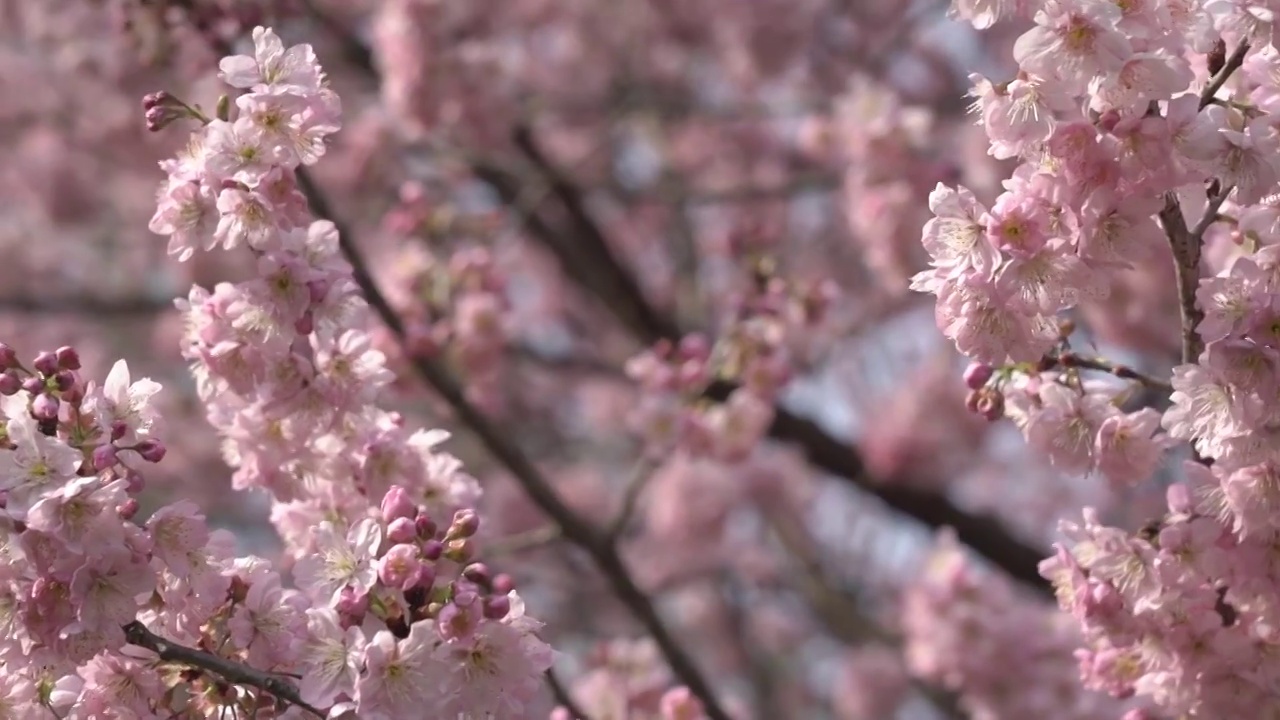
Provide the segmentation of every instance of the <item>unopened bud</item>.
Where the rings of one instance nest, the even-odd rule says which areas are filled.
[[[113,466],[118,463],[117,450],[113,445],[108,444],[99,446],[92,451],[92,462],[95,470],[101,471]]]
[[[455,514],[447,535],[448,539],[468,538],[473,536],[478,532],[480,520],[474,510],[468,509],[457,510]]]
[[[424,542],[422,546],[422,554],[424,558],[430,561],[438,560],[444,554],[444,545],[439,540],[433,539],[429,539]]]
[[[148,438],[137,444],[133,449],[139,453],[147,462],[156,463],[160,462],[164,457],[166,453],[166,449],[162,443],[158,440]]]
[[[225,122],[230,120],[230,111],[231,103],[228,95],[224,94],[218,98],[215,108],[215,116],[220,120]]]
[[[994,374],[994,370],[990,364],[978,362],[974,362],[967,367],[964,374],[964,380],[966,387],[972,390],[977,390],[985,386]]]
[[[511,592],[515,586],[514,579],[509,575],[505,573],[501,573],[493,577],[490,587],[493,593],[501,595],[505,595]]]
[[[117,511],[120,517],[125,520],[129,520],[136,515],[140,507],[136,498],[129,497],[122,504],[117,507]]]
[[[31,408],[32,416],[41,421],[56,421],[60,405],[60,401],[54,396],[47,393],[40,393],[34,400]]]
[[[406,543],[411,542],[417,538],[417,529],[415,523],[408,518],[401,517],[395,519],[388,525],[387,532],[387,538],[394,543]]]
[[[411,519],[418,515],[418,508],[404,488],[393,484],[381,500],[380,509],[383,521],[389,523],[400,518]]]
[[[57,349],[55,354],[60,367],[64,369],[73,371],[81,369],[81,360],[76,350],[70,346],[64,346]]]
[[[36,357],[34,363],[35,369],[43,375],[50,376],[56,373],[59,369],[59,362],[56,354],[48,351],[42,351]]]
[[[504,595],[490,597],[485,599],[483,605],[483,613],[485,618],[492,620],[500,620],[504,618],[509,614],[511,607],[510,598]]]
[[[8,396],[12,396],[22,389],[22,379],[12,372],[4,372],[0,374],[0,395]]]

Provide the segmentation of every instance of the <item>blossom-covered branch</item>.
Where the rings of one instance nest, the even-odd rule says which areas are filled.
[[[313,715],[323,718],[327,714],[303,701],[295,687],[278,676],[258,671],[245,665],[229,661],[216,655],[170,642],[151,631],[141,622],[133,621],[123,627],[125,639],[128,643],[154,652],[161,661],[175,663],[213,673],[231,683],[245,685],[256,688],[305,710]]]

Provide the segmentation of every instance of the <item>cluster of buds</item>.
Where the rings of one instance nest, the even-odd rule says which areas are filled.
[[[479,517],[473,509],[459,509],[447,526],[442,527],[399,486],[392,486],[382,499],[377,519],[356,524],[348,534],[352,547],[364,547],[377,557],[370,563],[370,585],[348,584],[339,590],[335,608],[345,628],[363,625],[371,613],[382,621],[398,637],[407,637],[412,623],[428,619],[436,620],[443,635],[466,636],[481,620],[500,621],[511,611],[510,593],[514,590],[514,581],[508,574],[494,574],[485,564],[473,561],[475,554],[474,538],[479,529]],[[316,575],[318,561],[303,558],[298,571],[302,584]],[[380,534],[383,542],[372,540]]]
[[[966,407],[972,412],[981,416],[989,421],[995,421],[1003,417],[1004,407],[1004,397],[998,384],[991,382],[997,372],[989,363],[973,362],[966,369],[963,376],[965,384],[969,391],[966,397]]]

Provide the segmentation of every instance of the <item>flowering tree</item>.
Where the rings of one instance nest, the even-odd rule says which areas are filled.
[[[1269,7],[1251,3],[1076,0],[1037,3],[919,3],[485,1],[0,0],[0,138],[14,159],[1,177],[4,252],[0,357],[0,716],[22,718],[408,718],[745,720],[749,718],[1278,718],[1275,599],[1280,460],[1271,450],[1280,341],[1277,131],[1269,116],[1280,78]]]

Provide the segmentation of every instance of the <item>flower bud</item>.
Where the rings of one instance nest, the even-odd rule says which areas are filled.
[[[52,375],[58,371],[59,367],[57,356],[55,353],[47,351],[41,351],[34,360],[34,366],[36,370],[44,375],[48,376]]]
[[[462,538],[468,538],[474,536],[478,530],[480,521],[478,516],[473,509],[463,509],[456,512],[446,537],[450,540]]]
[[[418,508],[404,488],[393,484],[381,500],[380,508],[383,521],[389,523],[401,518],[410,519],[415,518],[418,513]]]
[[[140,507],[136,498],[130,497],[125,500],[122,504],[117,507],[117,511],[120,517],[125,520],[129,520],[136,515]]]
[[[387,539],[394,543],[406,543],[411,542],[418,537],[417,529],[415,523],[408,518],[401,517],[395,519],[388,525],[387,532]]]
[[[101,471],[113,466],[118,462],[117,450],[113,445],[105,444],[95,448],[92,453],[92,463],[95,470]]]
[[[215,108],[215,116],[220,120],[226,122],[230,120],[230,111],[231,103],[228,95],[222,93],[218,99]]]
[[[54,384],[56,388],[60,393],[64,393],[70,390],[74,387],[76,379],[73,372],[66,370],[60,370],[54,376]]]
[[[22,382],[22,389],[33,395],[36,395],[42,392],[45,388],[43,380],[39,377],[33,375],[31,376],[27,376]]]
[[[422,545],[422,554],[425,559],[429,561],[435,561],[442,557],[444,550],[444,546],[439,540],[433,539],[428,539]]]
[[[60,405],[60,401],[54,396],[47,393],[38,394],[32,404],[31,411],[33,416],[38,420],[43,420],[48,421],[57,419]]]
[[[74,371],[81,369],[81,361],[77,351],[72,346],[63,346],[58,348],[55,354],[59,365],[62,369]]]
[[[966,387],[972,390],[977,390],[985,386],[994,374],[994,370],[990,364],[978,362],[974,362],[967,367],[964,374],[964,380]]]
[[[468,580],[482,587],[489,587],[492,578],[490,570],[485,564],[478,562],[469,565],[462,571],[462,576]]]
[[[156,463],[160,462],[164,457],[166,453],[166,448],[159,440],[148,438],[137,444],[133,449],[139,453],[147,462]]]
[[[505,595],[511,592],[515,586],[514,580],[509,574],[503,573],[494,576],[490,585],[492,592],[499,595]]]
[[[510,599],[505,595],[501,595],[490,597],[485,599],[483,605],[483,611],[485,618],[492,620],[500,620],[506,617],[510,611],[511,607]]]
[[[11,372],[0,373],[0,395],[11,396],[15,394],[22,389],[22,381],[20,377]]]
[[[420,512],[415,519],[415,524],[420,537],[429,538],[434,537],[438,531],[437,526],[426,513]]]
[[[19,363],[16,351],[10,346],[4,343],[0,343],[0,369],[5,370],[16,367]]]

